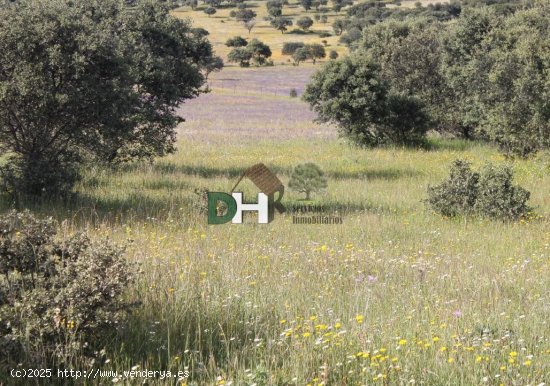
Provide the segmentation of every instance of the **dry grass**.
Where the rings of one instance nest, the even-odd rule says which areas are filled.
[[[128,257],[141,265],[143,273],[127,295],[143,303],[116,340],[108,343],[107,355],[98,365],[105,369],[190,370],[191,376],[184,385],[402,385],[406,384],[447,385],[538,385],[548,381],[550,370],[550,308],[548,282],[550,275],[550,159],[548,153],[531,160],[513,162],[518,182],[534,193],[531,202],[539,215],[526,222],[505,223],[476,219],[447,219],[434,215],[423,205],[427,186],[443,179],[453,158],[470,158],[475,164],[507,162],[496,150],[482,144],[462,141],[433,140],[433,150],[393,148],[370,150],[353,148],[335,137],[333,128],[308,123],[311,116],[304,104],[282,94],[288,85],[259,92],[271,78],[282,78],[291,67],[275,67],[251,73],[246,70],[225,70],[215,77],[213,92],[181,108],[188,120],[180,129],[179,152],[152,164],[135,165],[117,172],[89,169],[79,188],[79,197],[70,203],[27,203],[35,210],[67,220],[72,229],[86,229],[96,237],[108,236],[119,241],[129,240]],[[270,224],[207,226],[203,199],[192,191],[198,187],[227,192],[243,169],[261,160],[274,169],[285,184],[294,165],[308,160],[319,164],[329,177],[329,188],[315,201],[344,216],[344,225],[293,225],[290,215],[279,216]],[[287,72],[300,90],[307,74]],[[285,194],[285,204],[299,203],[300,195],[290,191]],[[255,190],[244,184],[245,195],[251,196]],[[123,382],[141,385],[142,379]],[[295,122],[289,126],[281,113]],[[157,378],[149,384],[167,384]],[[241,79],[230,84],[221,79]]]
[[[150,164],[136,164],[117,171],[90,168],[77,188],[79,196],[67,202],[27,202],[20,205],[64,221],[64,229],[88,231],[93,237],[108,237],[128,244],[128,258],[142,267],[139,278],[126,296],[141,303],[127,327],[106,344],[106,354],[93,366],[108,370],[190,370],[191,377],[178,383],[190,385],[470,385],[543,385],[550,380],[550,185],[550,153],[528,160],[507,161],[494,149],[482,143],[432,138],[432,149],[358,149],[337,138],[335,127],[313,123],[314,116],[300,99],[288,97],[291,87],[301,93],[314,65],[243,69],[227,68],[210,79],[212,92],[184,105],[179,112],[188,120],[179,129],[178,153]],[[251,216],[244,225],[207,226],[204,197],[195,193],[196,188],[228,192],[244,168],[264,161],[287,184],[293,166],[306,161],[316,162],[327,174],[330,183],[326,192],[315,196],[315,203],[344,218],[343,225],[293,225],[291,214],[279,215],[270,225],[256,225]],[[512,162],[519,183],[532,192],[531,205],[537,209],[531,219],[509,224],[473,218],[446,219],[431,213],[423,203],[428,185],[442,181],[453,159],[468,158],[476,167],[487,161],[497,163]],[[175,13],[209,30],[217,53],[227,55],[226,38],[247,33],[224,9],[213,17],[188,11]],[[284,40],[321,41],[316,35],[282,35],[261,20],[251,34],[272,46],[276,62],[286,61],[279,53]],[[288,190],[283,201],[288,207],[303,203],[299,194]],[[92,383],[143,384],[143,379],[125,380],[117,377]],[[252,2],[260,18],[266,13],[262,2]],[[303,13],[296,8],[285,8],[285,14],[296,18]],[[256,194],[252,185],[242,184],[246,197]],[[329,48],[345,52],[332,36]],[[149,384],[168,385],[168,380],[149,379]],[[0,209],[10,208],[13,203],[3,199]]]
[[[213,45],[216,53],[225,59],[231,48],[225,46],[226,40],[231,37],[240,35],[248,39],[256,38],[269,45],[273,53],[272,58],[276,64],[287,64],[290,58],[281,54],[283,43],[290,41],[302,41],[306,43],[316,43],[323,44],[321,40],[327,40],[327,51],[334,50],[343,55],[347,51],[346,47],[338,42],[339,36],[320,38],[317,33],[324,31],[334,34],[331,25],[335,19],[343,17],[344,11],[337,13],[331,11],[325,14],[328,18],[328,23],[315,22],[309,34],[294,34],[289,32],[296,27],[296,22],[300,17],[307,16],[314,18],[315,10],[305,11],[295,2],[291,0],[290,5],[283,7],[283,16],[293,19],[294,25],[284,34],[272,27],[264,18],[268,16],[265,1],[246,1],[257,14],[256,25],[249,34],[241,22],[229,17],[230,11],[236,8],[219,9],[217,13],[210,17],[203,12],[202,5],[194,11],[187,7],[177,9],[173,13],[178,17],[191,19],[194,26],[205,28],[210,32],[209,38]]]

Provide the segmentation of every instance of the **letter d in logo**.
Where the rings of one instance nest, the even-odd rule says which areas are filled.
[[[230,195],[226,193],[220,192],[207,192],[208,200],[208,224],[223,224],[228,222],[232,220],[235,215],[237,211],[237,204],[235,199]],[[222,202],[226,204],[227,208],[227,212],[223,216],[218,216],[218,202]]]

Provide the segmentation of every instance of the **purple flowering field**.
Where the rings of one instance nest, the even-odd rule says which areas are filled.
[[[243,68],[230,67],[212,75],[209,81],[210,93],[204,94],[193,100],[188,101],[180,109],[179,114],[187,120],[180,126],[179,135],[190,139],[207,138],[211,140],[234,141],[241,142],[246,140],[306,138],[333,138],[337,136],[335,128],[314,122],[316,115],[300,98],[310,77],[319,66],[278,66],[262,68]],[[298,92],[298,98],[289,97],[290,91],[293,87]]]

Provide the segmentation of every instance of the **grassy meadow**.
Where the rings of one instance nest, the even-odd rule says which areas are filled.
[[[109,342],[99,363],[103,369],[189,370],[191,376],[178,384],[201,385],[538,385],[550,381],[550,194],[550,160],[547,154],[513,162],[517,182],[532,192],[531,204],[537,213],[530,220],[510,223],[477,219],[447,219],[431,213],[424,204],[427,186],[445,179],[449,164],[457,157],[469,159],[475,164],[508,162],[494,149],[480,143],[433,138],[428,149],[391,148],[370,150],[354,148],[337,137],[334,127],[312,123],[313,115],[301,100],[287,96],[290,86],[302,90],[313,67],[282,66],[259,69],[227,68],[210,80],[212,92],[184,105],[180,111],[187,120],[179,129],[178,153],[150,164],[131,165],[120,171],[88,170],[73,199],[64,203],[32,202],[25,206],[59,219],[64,232],[83,230],[127,244],[127,255],[141,270],[127,297],[141,302],[127,328]],[[307,160],[317,163],[327,174],[329,181],[327,192],[314,196],[314,202],[343,217],[343,225],[292,225],[291,213],[280,215],[269,225],[256,225],[251,217],[244,225],[207,226],[204,198],[194,190],[229,191],[243,170],[262,161],[287,184],[292,167]],[[288,206],[301,203],[301,196],[287,189],[283,202]],[[248,198],[256,192],[246,181],[241,185]],[[100,383],[143,383],[115,378]],[[150,384],[172,384],[166,380],[149,380]],[[3,201],[4,210],[12,205]]]
[[[244,27],[243,23],[229,17],[229,13],[236,8],[219,8],[217,13],[209,17],[202,11],[208,6],[201,3],[194,12],[188,7],[178,8],[172,12],[177,17],[191,19],[194,25],[199,26],[210,32],[209,39],[218,55],[220,55],[225,59],[232,48],[224,45],[227,39],[234,36],[241,36],[247,39],[256,38],[269,45],[273,53],[272,60],[277,64],[291,63],[292,59],[281,54],[283,43],[289,41],[302,41],[306,43],[322,43],[322,40],[327,40],[327,50],[335,50],[341,54],[347,50],[345,46],[338,43],[338,36],[332,36],[324,38],[318,37],[322,31],[333,33],[331,25],[338,17],[344,15],[345,11],[337,12],[331,11],[325,14],[328,18],[327,23],[315,22],[308,33],[291,33],[295,29],[299,29],[296,25],[296,20],[301,17],[308,16],[312,18],[317,12],[313,9],[306,13],[296,1],[283,8],[283,16],[292,19],[294,23],[284,34],[272,27],[269,21],[264,20],[268,15],[265,1],[247,1],[247,7],[257,13],[255,26],[250,32]]]
[[[180,7],[172,12],[177,17],[191,19],[195,25],[199,26],[210,32],[209,38],[217,54],[225,58],[232,49],[224,45],[228,38],[239,35],[247,39],[256,38],[269,45],[273,53],[272,58],[275,64],[289,64],[293,60],[288,56],[283,56],[281,52],[284,42],[293,41],[301,41],[307,44],[316,43],[323,44],[323,40],[326,40],[327,55],[333,49],[341,55],[346,53],[347,49],[344,44],[339,43],[339,36],[335,36],[331,25],[336,19],[343,18],[346,14],[345,10],[338,12],[331,10],[325,13],[320,13],[313,9],[306,12],[297,1],[293,0],[283,7],[282,16],[291,19],[293,23],[284,34],[273,28],[267,18],[268,14],[265,1],[252,0],[246,2],[248,8],[257,13],[256,24],[249,34],[243,23],[229,17],[230,12],[236,8],[219,8],[215,14],[210,17],[203,12],[208,6],[202,3],[193,11],[190,7]],[[313,19],[315,14],[326,15],[327,19],[326,24],[316,20],[308,33],[303,33],[295,23],[300,17],[308,16]],[[401,7],[406,8],[414,7],[417,1],[411,0],[402,1]],[[424,0],[419,2],[424,6],[437,3],[437,0]],[[323,32],[330,32],[332,36],[322,38],[318,35]],[[328,7],[332,6],[329,2]]]
[[[62,236],[83,230],[98,239],[106,237],[126,247],[126,256],[140,271],[125,296],[139,305],[116,335],[101,337],[102,349],[91,367],[109,371],[137,370],[190,371],[187,379],[127,379],[111,375],[92,381],[77,380],[75,384],[107,384],[275,386],[443,385],[550,385],[550,151],[525,159],[507,159],[486,143],[431,136],[425,148],[392,147],[372,149],[357,148],[339,137],[335,127],[318,123],[306,103],[289,95],[291,88],[301,95],[310,77],[326,60],[294,66],[280,52],[285,41],[326,44],[326,51],[348,52],[337,36],[319,37],[320,32],[332,32],[332,22],[346,13],[327,12],[328,23],[315,22],[310,33],[280,32],[270,26],[264,1],[246,1],[259,16],[251,34],[228,13],[236,8],[221,8],[209,18],[202,2],[195,11],[185,6],[172,11],[175,16],[192,19],[194,26],[206,28],[217,55],[227,59],[226,39],[235,36],[257,38],[271,47],[274,66],[242,68],[228,62],[223,70],[208,77],[210,92],[184,104],[177,112],[187,120],[178,127],[177,153],[150,163],[134,163],[115,170],[88,167],[70,199],[14,202],[0,195],[0,211],[28,208],[40,216],[57,218]],[[425,203],[428,186],[437,184],[447,177],[450,164],[457,158],[468,159],[476,169],[488,162],[513,165],[516,182],[531,192],[532,215],[518,222],[504,222],[472,217],[448,219],[431,212]],[[229,192],[244,170],[259,162],[266,164],[287,187],[282,201],[289,210],[267,225],[258,225],[250,214],[243,225],[207,225],[205,190]],[[343,217],[343,225],[293,225],[292,208],[304,204],[303,195],[287,188],[293,167],[305,162],[315,162],[329,178],[327,191],[314,195],[312,203],[326,208],[327,215]],[[283,16],[294,19],[317,14],[314,9],[306,13],[294,0],[283,8]],[[258,190],[245,179],[238,188],[252,201]],[[403,1],[401,7],[414,7],[415,0]]]

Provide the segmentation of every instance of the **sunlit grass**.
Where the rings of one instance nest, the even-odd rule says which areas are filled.
[[[219,104],[229,87],[221,87],[181,108],[187,122],[181,127],[177,153],[153,163],[130,165],[114,172],[90,167],[76,189],[77,194],[64,202],[12,202],[2,199],[2,208],[27,207],[65,222],[63,229],[86,230],[94,237],[109,237],[128,244],[127,257],[140,266],[141,274],[126,295],[141,304],[115,340],[106,342],[106,355],[98,356],[96,366],[108,369],[190,370],[189,385],[363,385],[428,384],[461,385],[495,384],[514,385],[539,384],[548,380],[550,372],[550,320],[548,279],[550,275],[550,159],[547,153],[528,160],[507,160],[492,147],[476,142],[433,138],[426,149],[401,148],[359,149],[336,137],[335,128],[314,124],[304,104],[283,95],[256,94],[253,103],[242,89],[236,88],[232,108]],[[328,190],[314,196],[314,202],[343,217],[343,225],[293,225],[291,214],[278,215],[270,225],[256,225],[252,215],[244,225],[207,226],[204,198],[194,190],[229,191],[242,171],[259,161],[268,165],[286,185],[293,167],[308,160],[319,165],[328,176]],[[531,191],[536,214],[530,220],[508,223],[472,218],[447,219],[431,213],[424,203],[427,186],[444,180],[451,162],[458,157],[471,160],[475,164],[512,162],[517,182]],[[299,194],[287,189],[283,201],[288,207],[303,203]],[[250,123],[247,102],[267,113]],[[246,180],[240,187],[250,199],[257,190]],[[245,89],[258,89],[270,72],[261,75]],[[294,124],[285,124],[284,115],[293,116]],[[211,125],[216,118],[228,128]],[[149,380],[153,384],[166,384],[166,380]]]
[[[401,149],[360,150],[338,140],[292,140],[278,142],[270,140],[230,141],[217,148],[197,141],[181,140],[178,154],[148,165],[129,168],[118,173],[90,172],[81,187],[97,206],[97,218],[80,216],[93,233],[130,241],[128,256],[140,264],[143,274],[129,295],[143,302],[120,341],[110,346],[106,368],[126,368],[140,364],[141,368],[190,369],[192,376],[188,384],[326,384],[404,384],[412,381],[431,383],[477,385],[486,378],[497,384],[543,383],[549,373],[548,278],[550,271],[550,229],[548,225],[550,176],[544,162],[516,161],[517,180],[534,193],[531,203],[543,217],[517,223],[504,223],[478,219],[445,219],[431,213],[423,203],[427,186],[443,179],[452,160],[460,156],[480,165],[487,161],[506,162],[496,150],[477,143],[436,141],[433,150]],[[195,186],[228,192],[241,171],[260,160],[276,170],[285,184],[294,165],[307,160],[317,162],[330,177],[327,192],[315,197],[315,202],[327,205],[344,204],[344,225],[293,225],[290,215],[278,216],[271,225],[207,226],[200,197],[192,192]],[[288,190],[285,203],[298,202],[300,196]],[[242,185],[249,198],[255,193],[251,185]]]
[[[309,34],[294,34],[290,32],[297,27],[296,22],[300,17],[307,16],[313,18],[317,12],[313,9],[307,12],[296,1],[291,1],[289,5],[283,7],[283,16],[292,19],[294,24],[285,35],[273,28],[265,19],[268,15],[264,1],[246,1],[252,10],[257,13],[256,25],[249,34],[241,22],[229,17],[229,13],[236,8],[224,8],[218,9],[217,13],[209,18],[203,11],[205,7],[202,2],[194,12],[188,7],[183,7],[175,10],[173,14],[178,17],[191,19],[194,26],[205,28],[210,32],[209,39],[212,43],[217,54],[226,58],[231,48],[224,46],[227,39],[234,36],[242,36],[248,39],[256,38],[269,45],[273,53],[272,58],[275,64],[286,64],[290,61],[290,57],[281,55],[283,43],[289,41],[302,41],[306,43],[316,43],[323,44],[323,40],[327,41],[327,50],[335,50],[341,55],[346,53],[347,49],[343,44],[339,43],[339,36],[334,36],[331,26],[335,19],[345,17],[345,10],[338,13],[331,10],[325,14],[328,18],[327,23],[315,22]],[[330,32],[333,36],[323,38],[319,37],[319,32]]]

